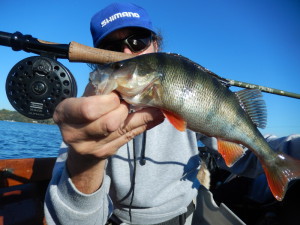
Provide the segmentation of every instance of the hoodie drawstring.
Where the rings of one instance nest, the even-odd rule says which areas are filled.
[[[134,137],[133,142],[133,168],[132,183],[131,188],[132,186],[132,192],[131,199],[129,207],[129,212],[130,222],[132,222],[132,213],[131,213],[133,201],[135,189],[135,185],[136,169],[136,141]],[[146,130],[142,135],[142,145],[140,163],[142,166],[146,164],[145,154],[146,138]]]
[[[146,164],[145,152],[146,140],[146,130],[143,134],[142,142],[142,146],[141,153],[140,163],[142,166]]]

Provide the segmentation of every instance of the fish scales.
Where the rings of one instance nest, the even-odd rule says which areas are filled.
[[[290,180],[300,178],[300,161],[283,154],[278,154],[273,151],[260,133],[255,123],[265,125],[265,113],[260,111],[266,109],[260,97],[260,91],[246,90],[234,93],[222,82],[222,79],[206,69],[186,58],[178,55],[165,53],[153,53],[102,66],[90,74],[90,79],[95,86],[98,94],[107,94],[114,90],[118,92],[125,101],[136,106],[160,108],[165,115],[176,128],[181,131],[187,128],[211,137],[216,137],[219,151],[228,166],[233,165],[243,154],[244,149],[240,144],[249,148],[259,159],[264,169],[270,189],[277,200],[282,200]]]
[[[173,65],[171,69],[168,69],[172,66],[165,67],[162,78],[163,96],[162,100],[163,104],[167,109],[177,113],[186,119],[187,124],[189,129],[212,136],[217,135],[228,139],[232,138],[233,133],[231,131],[233,127],[239,128],[242,123],[247,119],[246,123],[252,123],[244,111],[239,107],[239,103],[234,94],[228,90],[228,88],[223,85],[214,78],[198,68],[197,65],[192,64],[180,57],[176,56],[172,58],[165,55],[160,55],[159,58],[167,58],[168,61],[164,60],[161,64]],[[243,115],[241,117],[235,116],[241,114]],[[242,132],[234,132],[239,134]]]

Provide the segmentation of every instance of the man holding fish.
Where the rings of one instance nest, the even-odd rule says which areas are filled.
[[[98,66],[90,75],[91,84],[87,86],[84,97],[67,99],[58,106],[53,117],[60,128],[64,142],[61,149],[46,196],[45,213],[48,224],[106,224],[109,218],[111,224],[201,224],[195,218],[201,211],[195,204],[200,184],[197,178],[200,162],[197,142],[199,138],[211,148],[218,150],[225,160],[219,159],[221,165],[224,161],[232,170],[249,175],[250,168],[253,177],[261,173],[261,169],[248,163],[242,164],[242,161],[255,162],[259,159],[266,174],[270,188],[275,198],[282,200],[289,181],[300,177],[300,162],[282,153],[276,154],[256,128],[265,126],[264,106],[259,90],[244,90],[237,93],[231,92],[222,79],[204,68],[183,57],[174,54],[158,53],[161,39],[154,29],[147,13],[143,8],[132,4],[113,3],[93,16],[91,22],[91,31],[95,47],[137,55],[138,57],[120,62]],[[245,147],[252,150],[245,153]]]

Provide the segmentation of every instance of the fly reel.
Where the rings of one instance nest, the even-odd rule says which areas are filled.
[[[11,70],[8,75],[6,82],[6,94],[11,104],[18,112],[27,117],[34,119],[47,119],[51,118],[57,105],[66,98],[77,96],[77,87],[75,79],[69,70],[59,62],[53,58],[40,56],[34,56],[32,57],[26,58],[17,63]]]

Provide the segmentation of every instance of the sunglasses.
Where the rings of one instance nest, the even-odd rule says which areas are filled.
[[[126,38],[121,40],[109,41],[104,41],[101,45],[100,43],[99,48],[112,51],[122,52],[125,44],[132,52],[137,53],[143,51],[149,47],[152,41],[152,33],[150,32],[142,32],[144,33],[139,33],[131,35]]]

